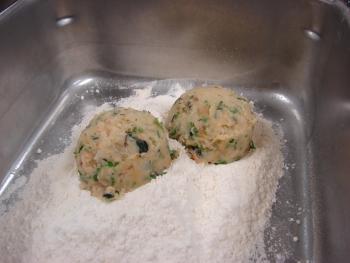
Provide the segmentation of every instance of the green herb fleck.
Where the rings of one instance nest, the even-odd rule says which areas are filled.
[[[110,199],[114,198],[114,194],[110,193],[105,193],[104,192],[103,197],[107,199]]]
[[[229,140],[228,146],[234,147],[234,149],[236,149],[238,141],[233,138]]]
[[[171,120],[171,122],[172,122],[178,118],[180,114],[180,112],[176,112],[173,116]]]
[[[161,173],[155,172],[153,172],[149,175],[151,179],[155,179],[156,177],[164,175],[166,172],[159,172]]]
[[[202,145],[198,144],[194,145],[191,145],[186,148],[191,151],[192,152],[193,152],[198,156],[202,156],[204,149],[204,147]]]
[[[199,132],[197,128],[196,127],[193,122],[190,122],[189,125],[190,129],[189,127],[189,135],[190,137],[194,137],[198,136],[198,132]]]
[[[149,152],[148,151],[149,147],[147,142],[144,140],[136,138],[134,138],[136,141],[136,145],[137,145],[139,149],[139,153]]]
[[[162,138],[161,137],[159,130],[156,131],[158,138]]]
[[[198,120],[201,121],[205,123],[209,122],[208,121],[208,117],[203,117]]]
[[[171,129],[169,133],[170,138],[175,138],[177,134],[178,129],[175,127]]]
[[[78,154],[83,150],[84,146],[85,145],[81,145],[76,153],[77,154]]]
[[[169,151],[171,159],[173,160],[177,158],[178,154],[179,153],[175,150],[171,150]]]
[[[102,168],[97,168],[94,175],[93,176],[93,180],[97,182],[98,180],[98,175],[101,169]]]
[[[84,175],[83,174],[79,169],[78,171],[79,177],[81,181],[87,181],[87,177]]]
[[[111,185],[114,186],[115,184],[115,179],[112,175],[110,179],[111,179]]]
[[[119,163],[120,162],[115,162],[107,160],[108,159],[104,159],[102,160],[106,162],[105,166],[110,167],[116,167]]]
[[[222,164],[227,164],[227,161],[221,159],[219,160],[213,164],[217,165]]]
[[[220,101],[216,108],[216,110],[223,110],[224,106],[225,106],[223,102],[224,101]]]
[[[98,137],[99,136],[93,135],[91,136],[92,140],[98,140],[100,138]]]
[[[189,111],[192,109],[192,105],[193,106],[191,101],[190,100],[186,102],[186,106]],[[190,99],[191,99],[191,98],[190,97]]]
[[[141,127],[135,127],[132,129],[132,133],[141,133],[145,130]]]
[[[127,130],[126,135],[135,140],[136,144],[137,145],[139,149],[139,153],[148,152],[149,147],[147,142],[144,140],[140,139],[132,134],[129,130],[128,132]],[[126,143],[126,138],[124,144],[124,145],[128,145]]]
[[[242,97],[237,97],[238,100],[241,100],[247,102],[247,99],[246,99]]]
[[[256,149],[256,147],[253,141],[251,140],[249,144],[250,149]]]
[[[232,107],[233,108],[229,108],[229,111],[233,114],[235,114],[239,112],[240,111],[236,108]]]
[[[162,122],[161,122],[156,118],[155,117],[154,122],[162,131],[164,129],[163,126]]]

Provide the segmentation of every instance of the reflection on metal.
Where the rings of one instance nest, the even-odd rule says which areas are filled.
[[[312,30],[305,29],[304,32],[306,36],[312,40],[317,41],[321,40],[321,38],[320,34]]]
[[[63,27],[68,25],[74,22],[75,19],[74,16],[67,16],[60,18],[56,19],[56,25],[59,27]]]
[[[304,120],[300,113],[301,108],[298,108],[295,102],[291,100],[292,99],[283,94],[279,93],[273,93],[272,95],[276,101],[277,99],[281,104],[282,105],[287,106],[289,109],[289,111],[294,117],[297,121],[299,123]]]
[[[15,175],[14,173],[9,173],[3,180],[0,185],[0,197],[3,193],[7,188],[7,187],[11,182]]]
[[[74,82],[73,81],[73,86],[83,86],[88,84],[94,81],[94,79],[92,78],[87,78],[82,80],[78,80]]]
[[[295,164],[296,169],[289,169],[281,181],[270,223],[276,231],[266,231],[267,250],[275,252],[267,255],[270,262],[276,262],[276,256],[286,250],[290,251],[290,262],[312,260],[316,262],[348,262],[350,251],[344,244],[350,244],[350,205],[350,168],[345,150],[350,149],[349,123],[350,73],[350,12],[340,0],[331,5],[312,0],[220,1],[200,0],[184,1],[158,0],[148,1],[108,0],[102,2],[93,0],[47,1],[19,1],[0,15],[0,181],[2,190],[10,182],[14,172],[25,166],[25,174],[35,167],[32,161],[34,149],[41,148],[45,154],[55,154],[65,148],[63,137],[70,139],[72,125],[81,122],[82,112],[90,107],[130,96],[136,83],[141,83],[147,80],[195,78],[194,82],[180,85],[190,88],[213,80],[228,87],[234,87],[254,101],[257,109],[274,122],[280,123],[287,145],[286,162]],[[303,207],[306,212],[299,216],[302,229],[292,226],[284,219],[297,215],[296,205]],[[168,80],[159,82],[155,90],[161,94],[174,83]],[[92,93],[80,100],[86,89],[96,89],[96,82],[100,90],[99,95]],[[289,235],[298,232],[299,244],[291,243]],[[309,130],[313,130],[311,137],[307,137]],[[341,41],[336,37],[341,33]]]
[[[292,104],[291,100],[283,94],[278,93],[274,93],[273,95],[275,98],[276,99],[282,101],[284,103],[288,104]]]

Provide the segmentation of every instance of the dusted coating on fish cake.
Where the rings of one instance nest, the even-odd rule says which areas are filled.
[[[113,110],[104,112],[95,116],[81,134],[75,152],[75,157],[81,183],[81,188],[90,191],[92,195],[101,198],[111,200],[117,198],[121,194],[132,190],[148,182],[157,176],[162,174],[166,168],[170,167],[171,159],[166,132],[161,122],[148,112],[135,110],[128,108],[117,108]]]
[[[251,148],[255,147],[252,141],[253,130],[256,122],[256,118],[251,105],[245,98],[236,95],[235,91],[218,86],[208,86],[195,88],[186,92],[175,102],[170,111],[166,122],[166,126],[169,132],[169,137],[177,140],[185,146],[191,158],[198,162],[221,164],[229,163],[240,159],[246,155]]]

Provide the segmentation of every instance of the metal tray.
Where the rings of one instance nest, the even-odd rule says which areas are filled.
[[[305,132],[302,125],[302,120],[296,118],[295,114],[299,114],[299,110],[288,97],[277,92],[263,92],[257,89],[248,88],[217,81],[181,79],[170,79],[168,80],[152,80],[153,95],[164,93],[177,83],[187,89],[204,84],[219,84],[228,87],[234,86],[237,91],[255,102],[256,111],[275,123],[276,128],[282,129],[284,136],[285,174],[281,180],[277,195],[277,201],[274,205],[270,226],[266,229],[265,240],[269,259],[273,262],[280,262],[286,258],[293,261],[312,258],[305,248],[310,246],[312,235],[310,231],[311,218],[310,202],[309,198],[302,197],[303,189],[309,189],[307,162],[305,164],[306,143]],[[38,130],[28,143],[28,147],[24,149],[15,165],[16,169],[9,175],[8,180],[20,175],[28,176],[35,165],[35,160],[42,159],[50,155],[61,152],[70,143],[70,139],[72,127],[80,122],[85,108],[91,106],[97,106],[107,103],[113,104],[120,99],[133,94],[133,89],[138,89],[149,86],[150,79],[121,76],[95,72],[87,75],[72,79],[65,84],[65,91],[55,104],[51,108],[45,120],[39,125]],[[18,191],[12,194],[10,199],[4,200],[3,203],[6,207],[3,211],[11,209],[11,205],[16,199]],[[292,240],[298,236],[298,242]]]
[[[286,162],[285,174],[280,183],[270,225],[265,234],[265,242],[270,262],[346,262],[350,256],[350,211],[348,203],[350,199],[349,132],[350,35],[349,10],[339,1],[294,0],[242,1],[158,1],[106,1],[102,4],[92,0],[36,1],[19,1],[0,14],[0,182],[0,196],[21,174],[29,174],[35,165],[34,161],[62,151],[69,141],[71,127],[81,120],[84,107],[110,102],[129,96],[134,88],[142,87],[147,81],[158,81],[154,92],[164,92],[174,81],[188,87],[204,83],[213,83],[234,88],[255,102],[256,109],[282,129],[286,140],[283,150]],[[17,197],[14,193],[9,200],[2,201],[2,211],[9,209]],[[98,87],[100,93],[93,92]]]

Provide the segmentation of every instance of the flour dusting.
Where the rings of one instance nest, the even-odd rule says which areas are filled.
[[[72,144],[62,153],[38,162],[38,166],[32,173],[20,195],[21,199],[7,212],[0,216],[0,251],[2,262],[24,262],[28,263],[53,262],[209,262],[267,262],[264,250],[264,230],[267,225],[279,180],[283,173],[283,159],[280,147],[280,137],[272,128],[271,123],[259,117],[253,138],[257,149],[239,161],[224,165],[211,165],[197,164],[187,156],[184,148],[176,141],[170,140],[171,148],[179,150],[179,156],[172,164],[166,174],[127,194],[123,199],[109,203],[104,202],[91,196],[89,192],[80,190],[79,181],[74,161],[73,150],[80,134],[94,114],[110,108],[109,103],[98,107],[86,108],[83,121],[72,129]],[[133,96],[120,100],[116,105],[143,110],[147,110],[162,120],[174,102],[185,90],[177,83],[166,95],[152,96],[152,87],[136,90]]]

